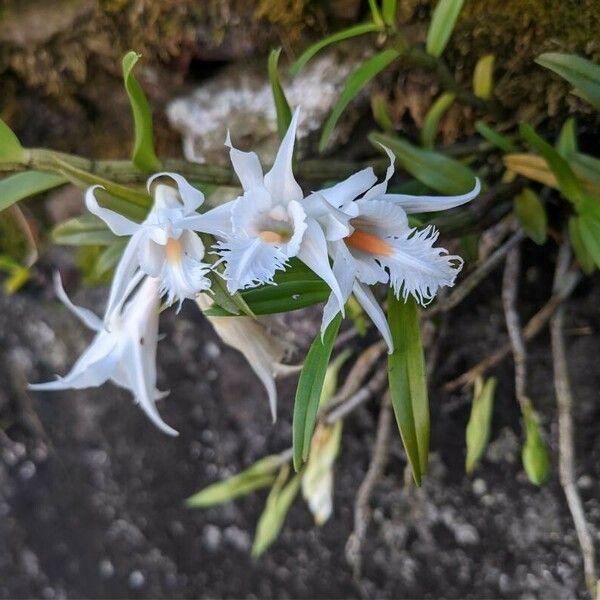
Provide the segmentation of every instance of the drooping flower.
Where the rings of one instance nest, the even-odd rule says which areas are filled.
[[[275,377],[290,375],[298,372],[302,366],[288,365],[281,363],[287,351],[286,344],[267,329],[263,319],[254,319],[245,316],[229,317],[207,316],[215,331],[226,344],[242,353],[257,376],[261,381],[267,392],[273,422],[276,422],[277,404],[277,392],[275,382]],[[213,303],[212,299],[206,292],[197,296],[196,301],[201,310],[207,310]]]
[[[348,236],[328,242],[329,250],[334,262],[333,271],[345,301],[353,291],[358,300],[380,330],[390,350],[393,350],[390,331],[384,314],[368,286],[378,283],[390,284],[397,298],[401,295],[406,300],[410,294],[420,303],[424,305],[431,301],[442,286],[452,286],[464,263],[459,256],[449,255],[445,249],[433,246],[440,233],[431,225],[420,230],[409,226],[407,214],[446,210],[463,204],[475,198],[480,192],[480,184],[477,179],[473,190],[466,194],[455,196],[412,196],[387,193],[387,185],[394,172],[394,154],[386,149],[391,160],[384,181],[372,187],[358,199],[349,188],[337,194],[334,187],[319,193],[340,213],[346,216],[350,231]],[[325,329],[339,311],[339,300],[331,296],[324,309],[322,328]]]
[[[293,174],[292,163],[295,138],[300,109],[296,109],[287,132],[282,141],[271,170],[264,175],[257,155],[253,152],[244,152],[233,148],[229,136],[225,144],[230,148],[230,157],[243,189],[243,195],[203,214],[186,218],[181,225],[200,231],[212,234],[219,239],[216,248],[225,265],[224,274],[230,293],[261,284],[272,283],[276,272],[285,268],[290,258],[297,257],[328,284],[337,298],[341,300],[341,294],[328,259],[326,235],[322,227],[306,213],[303,200],[304,195]],[[325,212],[334,212],[332,207],[325,204]]]
[[[95,338],[79,358],[67,375],[50,382],[29,385],[30,389],[40,391],[52,391],[68,389],[80,389],[99,386],[109,380],[132,393],[135,400],[154,424],[165,433],[175,436],[178,432],[162,421],[155,405],[157,400],[168,395],[156,389],[156,355],[158,339],[158,325],[160,298],[160,283],[158,279],[145,276],[139,271],[129,282],[120,299],[103,321],[88,309],[76,306],[70,300],[64,291],[59,275],[55,275],[55,288],[57,296],[69,310],[75,314],[86,326],[96,332]]]
[[[158,173],[148,179],[147,186],[150,192],[153,181],[161,177],[169,177],[175,181],[177,188],[158,183],[154,191],[154,203],[144,222],[138,224],[111,210],[100,206],[95,196],[95,191],[99,186],[90,187],[86,193],[86,206],[92,213],[101,218],[117,236],[131,236],[115,272],[107,307],[107,314],[111,312],[120,299],[129,281],[139,268],[146,275],[160,280],[160,294],[166,296],[167,305],[178,300],[180,306],[185,298],[194,298],[196,294],[210,287],[210,281],[206,276],[210,268],[203,260],[205,252],[203,243],[194,231],[181,226],[182,219],[195,213],[204,201],[204,195],[186,181],[184,177],[173,173]]]

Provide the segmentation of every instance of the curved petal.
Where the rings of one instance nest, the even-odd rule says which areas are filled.
[[[95,196],[95,190],[99,188],[104,189],[98,184],[87,189],[85,195],[85,200],[86,206],[91,213],[103,220],[114,234],[120,236],[130,236],[140,229],[140,225],[117,213],[109,209],[100,206]]]
[[[297,255],[307,227],[307,223],[306,214],[301,204],[296,201],[291,201],[287,207],[287,211],[292,223],[292,236],[285,246],[285,253],[289,258]]]
[[[138,254],[139,264],[142,271],[152,277],[158,277],[163,267],[165,260],[165,248],[152,240],[152,239],[148,238],[143,240],[139,247]]]
[[[355,203],[359,211],[358,216],[353,219],[352,223],[355,230],[366,232],[381,238],[399,235],[408,230],[408,218],[403,208],[395,204],[378,199],[376,200],[365,200],[361,199]]]
[[[186,214],[190,214],[196,211],[203,203],[205,198],[203,193],[192,185],[182,176],[176,173],[170,172],[160,172],[150,177],[147,181],[147,188],[150,193],[150,187],[153,181],[160,177],[168,177],[175,181],[185,210]]]
[[[357,213],[357,208],[356,203],[348,204],[348,211],[343,211],[335,207],[329,203],[321,192],[314,192],[302,201],[302,205],[308,216],[317,220],[323,229],[325,236],[328,241],[335,241],[348,236],[352,231],[352,227],[349,222]]]
[[[182,233],[179,241],[182,245],[184,255],[196,261],[202,261],[205,254],[205,248],[203,243],[199,236],[191,231],[187,230]]]
[[[299,117],[299,106],[295,111],[288,129],[281,143],[271,170],[265,175],[264,180],[265,186],[272,196],[275,202],[285,204],[292,200],[300,201],[303,196],[302,190],[294,178],[292,167],[293,159],[293,153],[296,133]]]
[[[380,144],[385,151],[388,156],[390,163],[386,171],[386,175],[384,181],[374,186],[364,194],[363,199],[366,200],[376,198],[386,193],[388,183],[394,173],[394,169],[395,157],[394,153],[388,148],[384,145]]]
[[[319,191],[331,205],[337,208],[340,208],[357,197],[365,192],[375,184],[377,179],[372,168],[368,167],[354,174],[342,181],[331,187]]]
[[[246,191],[258,186],[263,186],[263,172],[257,155],[253,152],[247,152],[241,151],[233,147],[229,131],[228,131],[225,144],[230,150],[230,158],[234,169],[240,181],[242,188]]]
[[[388,353],[392,353],[394,349],[392,337],[388,322],[385,314],[369,287],[357,281],[356,281],[353,288],[353,292],[357,300],[371,319],[381,334],[388,348]]]
[[[316,221],[310,219],[307,224],[307,228],[297,257],[328,284],[337,303],[337,309],[334,315],[341,311],[344,315],[345,305],[347,297],[342,290],[335,273],[330,265],[327,244],[323,231]]]
[[[227,202],[209,210],[205,213],[188,217],[175,224],[183,229],[190,229],[198,232],[211,234],[216,236],[223,237],[231,234],[232,228],[232,213],[235,207],[236,203],[240,201],[240,198]]]
[[[69,310],[82,321],[85,326],[95,331],[99,331],[103,329],[103,323],[101,319],[89,309],[74,305],[67,295],[63,287],[59,271],[56,271],[53,278],[54,282],[54,289],[57,297],[66,307]]]
[[[454,196],[414,196],[398,194],[386,194],[382,196],[382,200],[392,202],[396,205],[402,207],[407,214],[439,211],[451,209],[466,203],[476,198],[479,194],[481,190],[481,185],[480,180],[476,177],[474,189],[465,194]]]

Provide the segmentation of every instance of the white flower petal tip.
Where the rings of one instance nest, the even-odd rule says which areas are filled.
[[[90,311],[73,306],[60,286],[60,297],[69,309],[85,322],[90,320],[90,315],[97,319],[99,326],[92,342],[79,358],[67,375],[50,382],[29,384],[29,389],[37,391],[53,391],[97,387],[109,380],[132,393],[135,401],[159,429],[170,435],[177,435],[176,431],[162,420],[154,404],[167,394],[156,389],[156,354],[158,339],[158,321],[160,298],[160,283],[158,279],[146,277],[140,285],[143,274],[138,273],[125,288],[123,300],[116,303],[113,311],[107,314],[103,323]]]

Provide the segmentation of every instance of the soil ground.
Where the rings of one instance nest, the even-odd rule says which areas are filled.
[[[404,457],[398,437],[394,434],[391,460],[373,498],[374,514],[365,545],[362,577],[355,581],[343,553],[352,525],[354,495],[368,465],[379,398],[346,419],[342,452],[336,467],[334,515],[322,529],[316,529],[302,500],[295,501],[279,539],[260,561],[251,560],[249,553],[255,525],[267,495],[260,491],[236,502],[206,511],[187,511],[181,500],[204,486],[239,470],[266,454],[289,446],[294,380],[280,384],[280,419],[272,427],[263,390],[238,352],[222,346],[209,325],[190,302],[176,320],[173,311],[166,311],[160,323],[166,337],[159,347],[159,387],[172,389],[160,412],[181,434],[172,440],[155,429],[125,393],[110,385],[98,389],[44,395],[25,391],[25,380],[38,381],[67,370],[90,337],[68,312],[51,299],[48,284],[10,297],[0,296],[0,540],[0,598],[355,598],[568,598],[585,596],[580,554],[556,472],[556,423],[548,333],[530,343],[530,393],[540,412],[553,457],[551,479],[539,490],[527,482],[520,463],[521,430],[508,361],[493,372],[499,378],[490,448],[473,479],[464,475],[464,431],[469,409],[468,394],[446,394],[440,386],[493,349],[505,336],[499,303],[498,277],[492,277],[449,317],[437,369],[430,386],[433,425],[431,466],[422,490],[403,489]],[[582,284],[568,307],[568,348],[576,402],[578,482],[588,516],[597,531],[600,526],[600,443],[598,439],[600,371],[596,366],[600,339],[599,282]],[[525,318],[542,304],[548,292],[549,259],[528,245],[521,311]],[[74,295],[81,304],[101,309],[106,289],[85,289]],[[292,321],[299,331],[317,327],[314,312]]]

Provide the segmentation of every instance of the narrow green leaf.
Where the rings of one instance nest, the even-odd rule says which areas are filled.
[[[414,177],[430,188],[444,194],[454,195],[466,193],[473,188],[475,181],[475,173],[461,162],[436,152],[419,148],[407,141],[398,137],[377,133],[370,133],[369,140],[380,150],[382,144],[393,151],[400,165]]]
[[[2,289],[5,294],[10,295],[16,293],[29,279],[31,275],[30,270],[19,263],[13,258],[11,256],[4,254],[0,254],[0,271],[5,271],[8,275],[2,283]]]
[[[339,372],[352,353],[351,349],[345,349],[330,363],[326,371],[319,401],[319,407],[326,405],[334,395],[337,389],[338,385]]]
[[[369,6],[373,20],[379,27],[383,27],[384,23],[379,7],[376,0],[368,0]]]
[[[301,479],[301,474],[296,474],[284,487],[283,484],[287,478],[287,469],[283,469],[278,479],[281,483],[276,482],[269,496],[264,510],[258,522],[254,541],[251,553],[254,559],[260,557],[271,545],[276,539],[280,532],[287,514],[292,504],[300,489]],[[285,474],[285,478],[281,477]]]
[[[423,147],[429,149],[433,148],[436,135],[437,135],[438,126],[441,119],[454,102],[456,95],[451,92],[445,92],[437,98],[430,108],[425,117],[421,131],[421,143]]]
[[[337,122],[347,106],[356,96],[369,82],[373,78],[382,71],[401,55],[400,51],[390,48],[378,53],[373,56],[364,63],[353,73],[349,76],[332,112],[327,120],[323,129],[319,144],[319,150],[323,152],[328,143]]]
[[[248,468],[226,480],[212,484],[186,499],[185,503],[188,508],[205,508],[217,505],[247,494],[253,491],[273,484],[276,478],[275,472],[281,465],[281,459],[279,455],[270,455],[260,460]]]
[[[526,428],[526,441],[522,451],[522,462],[526,473],[530,482],[537,486],[542,485],[548,476],[550,468],[550,461],[547,447],[540,433],[537,417],[532,409],[524,413],[524,417]]]
[[[568,163],[553,147],[540,137],[537,133],[529,124],[522,122],[519,127],[522,136],[533,148],[539,152],[546,161],[557,180],[560,189],[563,195],[574,204],[580,203],[584,196],[584,191]]]
[[[294,404],[293,421],[293,455],[294,469],[298,471],[308,456],[322,389],[334,342],[337,336],[342,319],[341,314],[338,314],[327,328],[323,335],[318,333],[306,356],[298,383]]]
[[[150,172],[161,170],[161,164],[155,153],[154,147],[152,117],[150,106],[146,97],[140,85],[133,75],[133,69],[141,56],[134,51],[130,51],[122,58],[122,68],[124,85],[130,102],[134,120],[134,145],[132,155],[132,161],[136,167],[143,171]]]
[[[493,88],[493,72],[495,60],[495,56],[492,54],[488,54],[481,57],[476,64],[473,75],[473,91],[476,96],[485,100],[491,99]]]
[[[391,27],[395,26],[397,6],[397,0],[383,0],[382,5],[382,16],[383,20],[387,26]]]
[[[488,444],[490,433],[496,383],[495,378],[490,378],[484,383],[480,377],[476,382],[474,397],[472,402],[470,415],[466,430],[466,445],[467,449],[465,465],[466,474],[471,474],[477,465],[483,455]]]
[[[429,54],[435,57],[439,57],[443,52],[449,40],[454,28],[464,0],[439,0],[433,13],[430,25],[428,30],[426,44],[426,49]]]
[[[99,256],[94,269],[94,275],[98,278],[100,278],[107,273],[116,267],[121,257],[129,238],[121,239],[104,249]]]
[[[386,94],[378,93],[371,96],[371,107],[374,120],[384,131],[394,131],[394,124],[391,116],[388,111]]]
[[[571,117],[566,120],[561,129],[556,145],[556,149],[561,156],[567,160],[578,151],[576,128],[574,117]]]
[[[10,127],[0,118],[0,162],[24,162],[26,151],[22,146],[19,140]]]
[[[420,487],[422,477],[427,468],[429,446],[430,424],[425,368],[420,332],[420,320],[416,302],[411,297],[405,302],[396,298],[391,289],[388,298],[388,318],[394,345],[394,352],[388,356],[388,375],[391,400],[404,447],[411,467],[415,483]]]
[[[0,180],[0,211],[4,210],[20,200],[54,188],[64,184],[66,180],[63,176],[51,173],[36,171],[24,171],[4,178]]]
[[[515,199],[515,213],[525,233],[538,245],[542,245],[546,242],[547,236],[547,218],[546,211],[537,194],[531,188],[524,188],[520,194]]]
[[[344,29],[326,37],[307,48],[294,63],[290,69],[290,77],[295,78],[302,68],[320,51],[326,47],[335,43],[348,39],[359,36],[378,31],[381,29],[381,26],[371,22],[360,24]]]
[[[110,231],[102,220],[93,215],[85,215],[64,222],[58,225],[52,230],[51,234],[54,241],[59,244],[80,246],[81,245],[98,245],[107,246],[112,245],[117,242],[118,238]]]
[[[573,54],[553,53],[545,53],[536,58],[535,62],[542,66],[551,70],[566,80],[574,86],[581,96],[592,104],[597,108],[600,108],[600,66],[584,58]]]
[[[508,137],[499,133],[481,121],[475,121],[475,128],[478,132],[483,137],[489,142],[505,152],[510,153],[517,153],[519,150]]]
[[[600,267],[600,219],[598,215],[590,211],[584,211],[579,215],[578,226],[581,240],[587,252],[599,269]]]
[[[577,151],[569,156],[569,163],[577,176],[583,180],[592,184],[600,186],[600,159]],[[600,190],[599,192],[594,195],[600,195]]]
[[[574,215],[569,218],[569,235],[574,252],[580,267],[583,272],[590,275],[595,269],[595,263],[582,239],[580,231],[580,217]]]
[[[271,85],[274,102],[276,110],[278,132],[280,139],[283,139],[291,121],[292,113],[279,79],[278,68],[278,62],[281,51],[281,48],[271,51],[268,61],[268,72]]]

